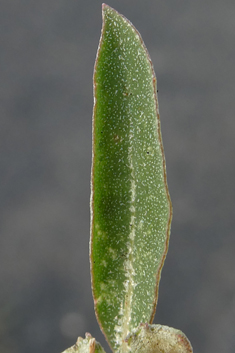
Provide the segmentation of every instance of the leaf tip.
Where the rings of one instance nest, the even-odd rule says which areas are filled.
[[[103,13],[109,9],[110,9],[110,6],[104,3],[102,3],[102,11]]]
[[[104,3],[102,3],[102,13],[104,18],[105,16],[112,13],[113,14],[119,14],[115,9],[108,5]]]

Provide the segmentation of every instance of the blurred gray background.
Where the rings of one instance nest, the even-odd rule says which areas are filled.
[[[101,1],[87,0],[2,0],[0,15],[1,70],[0,105],[0,338],[0,353],[58,353],[75,343],[77,336],[89,332],[109,350],[101,334],[94,314],[90,283],[88,251],[91,148],[92,84],[93,67],[101,29]],[[231,353],[235,351],[235,240],[234,233],[235,167],[234,163],[235,145],[235,68],[235,0],[180,0],[110,0],[108,4],[129,18],[140,32],[150,53],[157,74],[163,139],[167,164],[168,182],[174,210],[170,247],[163,273],[155,322],[182,329],[191,340],[195,353]]]

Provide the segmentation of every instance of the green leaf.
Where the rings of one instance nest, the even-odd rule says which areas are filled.
[[[107,5],[103,4],[103,24],[94,73],[93,149],[91,211],[91,239],[90,246],[92,283],[96,314],[101,328],[113,350],[125,352],[128,348],[124,340],[128,333],[141,322],[151,322],[154,316],[157,300],[160,275],[168,246],[172,210],[167,186],[164,153],[161,138],[159,114],[156,90],[156,78],[147,50],[138,32],[128,20]]]

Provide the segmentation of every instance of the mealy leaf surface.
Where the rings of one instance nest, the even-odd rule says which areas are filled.
[[[151,61],[146,48],[138,32],[128,20],[110,7],[103,3],[103,27],[97,55],[94,73],[93,147],[91,192],[91,237],[90,246],[92,283],[96,314],[101,328],[113,350],[124,352],[128,349],[124,338],[141,322],[151,322],[155,313],[161,269],[167,252],[172,212],[166,179],[165,160],[161,137],[159,113],[156,89],[156,80]]]

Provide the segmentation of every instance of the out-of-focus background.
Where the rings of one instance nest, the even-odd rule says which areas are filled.
[[[2,0],[0,15],[0,67],[1,73],[0,102],[0,353],[58,353],[74,344],[78,335],[83,336],[88,331],[107,348],[95,318],[90,283],[88,251],[89,237],[89,210],[91,150],[92,82],[93,67],[101,29],[101,1],[83,0]],[[195,353],[232,353],[235,349],[235,215],[234,211],[235,189],[235,87],[235,4],[234,0],[161,1],[157,0],[110,0],[109,4],[130,19],[140,32],[150,53],[157,74],[163,139],[167,164],[168,182],[174,210],[170,247],[163,273],[155,322],[182,329],[191,340]]]

